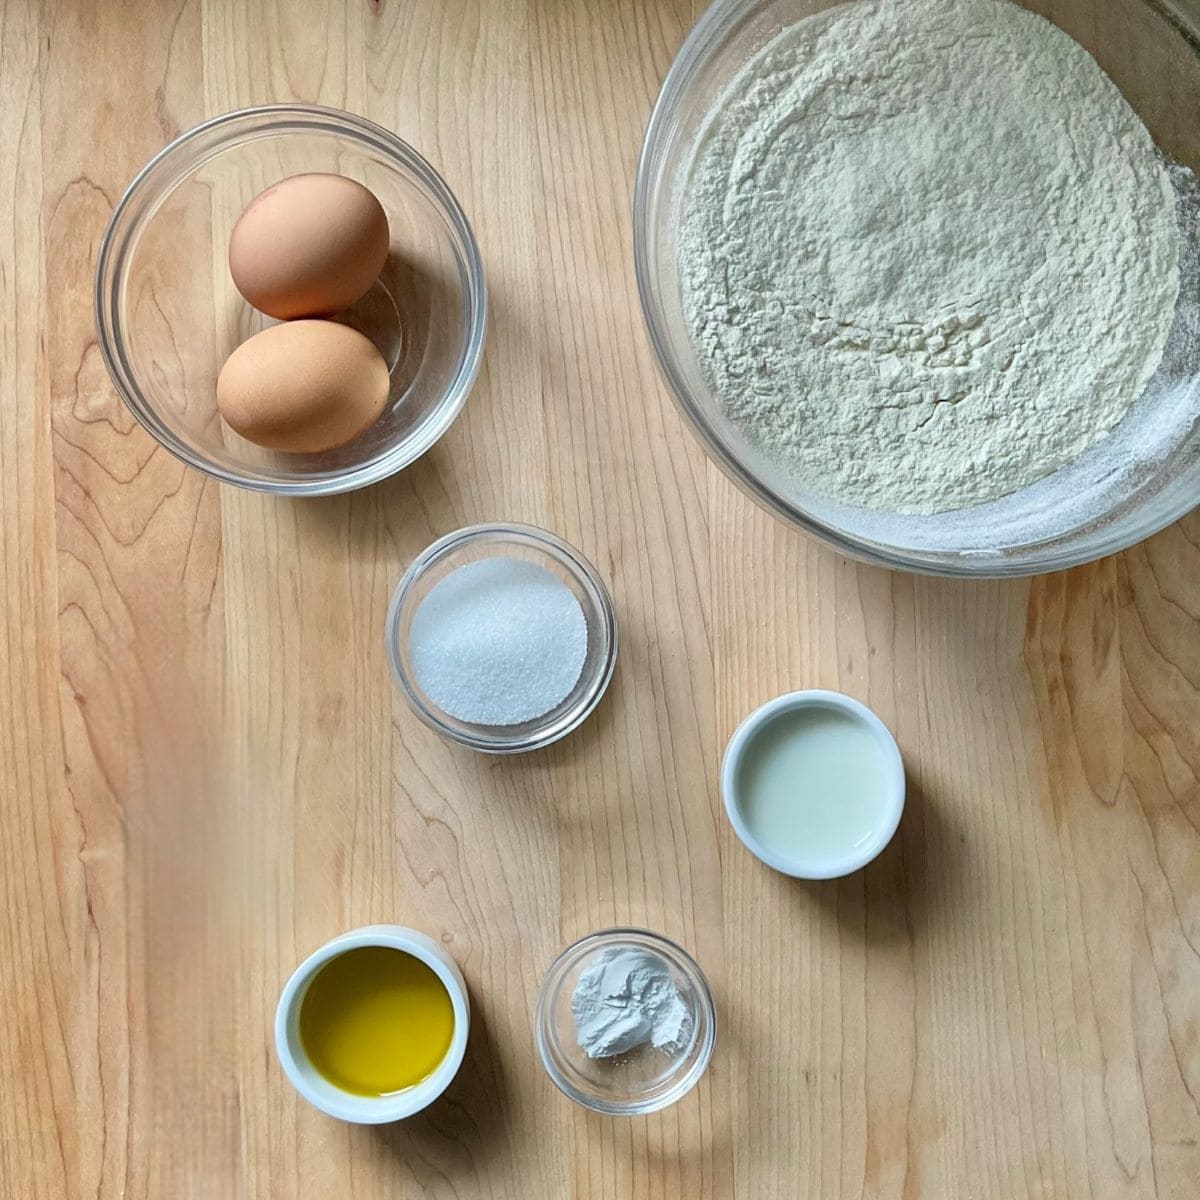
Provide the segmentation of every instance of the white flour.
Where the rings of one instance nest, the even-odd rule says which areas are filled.
[[[680,210],[679,261],[685,312],[701,364],[730,420],[790,478],[838,503],[890,513],[937,513],[979,504],[1025,487],[1081,455],[1119,422],[1160,364],[1178,293],[1180,244],[1172,185],[1144,126],[1086,50],[1052,24],[1004,0],[859,0],[785,28],[731,84],[709,118]]]
[[[572,995],[571,1004],[579,1046],[592,1058],[607,1058],[623,1054],[647,1044],[671,1054],[685,1045],[692,1032],[692,1016],[677,987],[668,965],[654,953],[638,948],[613,948],[605,949],[582,972]]]

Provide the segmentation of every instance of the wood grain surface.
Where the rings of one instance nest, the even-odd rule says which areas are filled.
[[[766,517],[707,463],[658,383],[633,291],[630,200],[641,133],[662,76],[701,6],[683,0],[0,0],[0,1197],[31,1198],[424,1197],[463,1200],[1046,1200],[1197,1200],[1200,1184],[1200,519],[1194,515],[1116,559],[1031,582],[957,583],[902,576],[850,563]],[[254,102],[316,101],[369,115],[413,143],[442,171],[474,222],[489,272],[494,310],[483,374],[459,423],[427,457],[391,482],[344,498],[290,502],[220,487],[183,467],[137,426],[109,386],[92,331],[91,280],[97,243],[113,205],[138,167],[172,136],[207,116]],[[388,595],[408,561],[433,538],[467,522],[509,518],[547,525],[583,549],[609,578],[621,615],[622,658],[609,697],[586,727],[551,750],[508,762],[443,744],[392,696],[380,637]],[[442,939],[467,974],[476,1018],[465,1066],[446,1098],[421,1117],[384,1130],[343,1126],[309,1109],[282,1080],[268,1036],[278,989],[302,956],[342,929],[373,921],[408,922]],[[910,769],[910,802],[898,839],[872,868],[840,883],[807,886],[770,873],[745,854],[720,815],[716,766],[726,737],[745,712],[779,690],[838,687],[870,703],[896,731]],[[683,941],[710,975],[722,1024],[712,1068],[693,1095],[656,1117],[621,1122],[585,1114],[556,1092],[534,1059],[530,1012],[541,972],[564,943],[614,922],[648,925]],[[1164,116],[1166,138],[1196,130],[1195,111]],[[1116,4],[1089,36],[1121,38]]]

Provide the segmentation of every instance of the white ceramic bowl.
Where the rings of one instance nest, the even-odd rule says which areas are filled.
[[[469,1002],[465,982],[455,962],[437,942],[417,930],[395,925],[375,925],[355,929],[336,937],[311,954],[294,972],[283,989],[274,1021],[276,1048],[283,1070],[297,1091],[314,1106],[329,1115],[348,1122],[363,1124],[382,1124],[407,1118],[427,1107],[444,1092],[457,1073],[464,1056],[469,1032]],[[420,1083],[403,1091],[380,1097],[358,1096],[336,1087],[317,1072],[306,1055],[299,1037],[299,1013],[309,985],[322,966],[340,955],[362,947],[389,947],[408,953],[433,969],[445,987],[453,1004],[454,1030],[449,1050],[434,1072]]]
[[[905,776],[902,758],[894,737],[878,716],[863,704],[841,693],[810,689],[782,695],[757,708],[737,727],[728,744],[722,765],[721,786],[727,816],[741,841],[757,858],[776,870],[793,877],[818,880],[842,877],[862,868],[881,853],[897,830],[905,804]],[[853,718],[873,737],[882,752],[886,789],[879,802],[879,818],[870,839],[850,853],[837,857],[818,856],[800,857],[763,842],[747,827],[739,785],[740,769],[750,747],[771,722],[786,712],[820,708],[836,710]]]

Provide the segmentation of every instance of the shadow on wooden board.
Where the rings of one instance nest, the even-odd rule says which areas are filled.
[[[908,769],[905,810],[898,831],[880,856],[860,871],[837,881],[795,881],[796,888],[837,921],[847,935],[858,937],[870,945],[909,943],[939,922],[953,918],[953,910],[961,909],[968,884],[965,870],[969,850],[964,837],[951,823],[947,805],[936,802],[932,789],[915,770]]]
[[[486,1165],[503,1140],[504,1115],[515,1111],[510,1086],[491,1037],[482,1007],[474,997],[471,1002],[471,1030],[463,1064],[447,1091],[427,1109],[405,1121],[372,1127],[370,1131],[380,1145],[399,1160],[407,1171],[419,1174],[421,1163],[438,1176],[451,1180],[483,1177]]]

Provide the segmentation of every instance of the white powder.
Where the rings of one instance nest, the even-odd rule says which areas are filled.
[[[588,637],[586,619],[578,600],[569,587],[543,567],[528,561],[498,557],[478,560],[457,568],[431,588],[415,612],[408,641],[414,672],[418,684],[443,711],[460,720],[490,726],[521,724],[550,712],[570,694],[579,678],[587,655]]]
[[[660,957],[645,949],[614,947],[603,951],[582,971],[571,1000],[578,1044],[592,1058],[606,1058],[624,1054],[647,1044],[670,1054],[682,1048],[691,1036],[693,1025],[692,1013],[682,997],[667,965]]]
[[[976,505],[1021,489],[1079,457],[1119,422],[1155,372],[1171,327],[1179,285],[1180,244],[1171,182],[1142,123],[1085,49],[1048,22],[1004,0],[865,0],[821,13],[781,32],[730,84],[708,120],[680,208],[679,261],[685,312],[701,364],[727,416],[785,477],[840,504],[893,513],[934,513]]]

